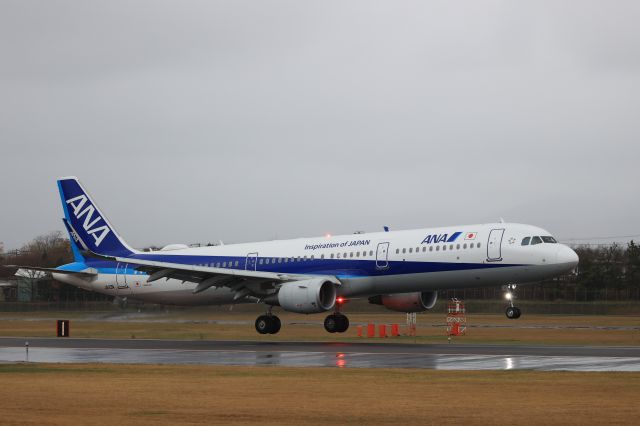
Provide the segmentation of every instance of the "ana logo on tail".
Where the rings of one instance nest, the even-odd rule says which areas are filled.
[[[95,207],[89,203],[86,195],[80,195],[66,201],[66,203],[73,207],[73,214],[79,221],[84,215],[83,229],[94,238],[96,247],[99,247],[100,244],[109,233],[111,231],[104,221],[101,226],[97,226],[102,219],[102,217],[98,215],[94,220],[93,217],[96,211]]]

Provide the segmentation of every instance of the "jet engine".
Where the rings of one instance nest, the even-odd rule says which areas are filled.
[[[431,309],[434,307],[437,300],[437,291],[429,291],[427,292],[404,293],[374,296],[369,298],[370,304],[384,305],[388,310],[403,312],[407,313],[420,312]]]
[[[306,314],[313,313],[318,313],[330,310],[334,307],[336,299],[336,288],[333,283],[320,278],[304,280],[285,283],[280,288],[277,294],[277,303],[274,301],[264,300],[267,303],[277,304],[287,311]]]

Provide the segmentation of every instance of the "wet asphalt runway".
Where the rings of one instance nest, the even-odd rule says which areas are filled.
[[[28,362],[83,363],[91,362],[139,364],[200,364],[254,366],[317,367],[393,368],[425,368],[447,370],[499,370],[522,369],[556,371],[640,371],[640,347],[515,345],[449,344],[346,343],[238,341],[133,340],[46,338],[0,338],[0,362],[23,362],[28,360],[24,342],[29,342]]]

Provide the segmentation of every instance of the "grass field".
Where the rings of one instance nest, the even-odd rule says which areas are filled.
[[[246,424],[311,425],[436,424],[440,425],[485,424],[531,425],[636,424],[639,416],[640,373],[573,373],[514,371],[479,371],[467,372],[422,370],[282,368],[260,367],[166,366],[12,364],[0,366],[0,423],[5,424]]]
[[[282,331],[276,335],[263,336],[256,333],[253,324],[256,314],[251,312],[239,312],[196,310],[179,310],[174,312],[130,313],[57,313],[53,312],[25,313],[0,313],[0,336],[39,337],[55,336],[55,318],[70,319],[72,337],[108,338],[209,339],[348,341],[367,340],[357,337],[357,325],[372,322],[379,324],[405,323],[404,314],[382,313],[349,313],[352,327],[345,334],[330,334],[325,332],[322,325],[324,315],[300,315],[285,313],[278,313],[283,323]],[[468,343],[607,345],[640,345],[640,316],[580,316],[558,315],[525,315],[517,320],[509,320],[503,315],[486,315],[468,315],[468,334],[455,340]],[[407,337],[380,339],[375,341],[394,342],[438,343],[446,341],[443,314],[418,314],[418,337]]]

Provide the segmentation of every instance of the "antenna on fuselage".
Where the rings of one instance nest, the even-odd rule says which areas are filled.
[[[499,219],[500,224],[501,223],[505,223],[504,219],[501,217]]]

